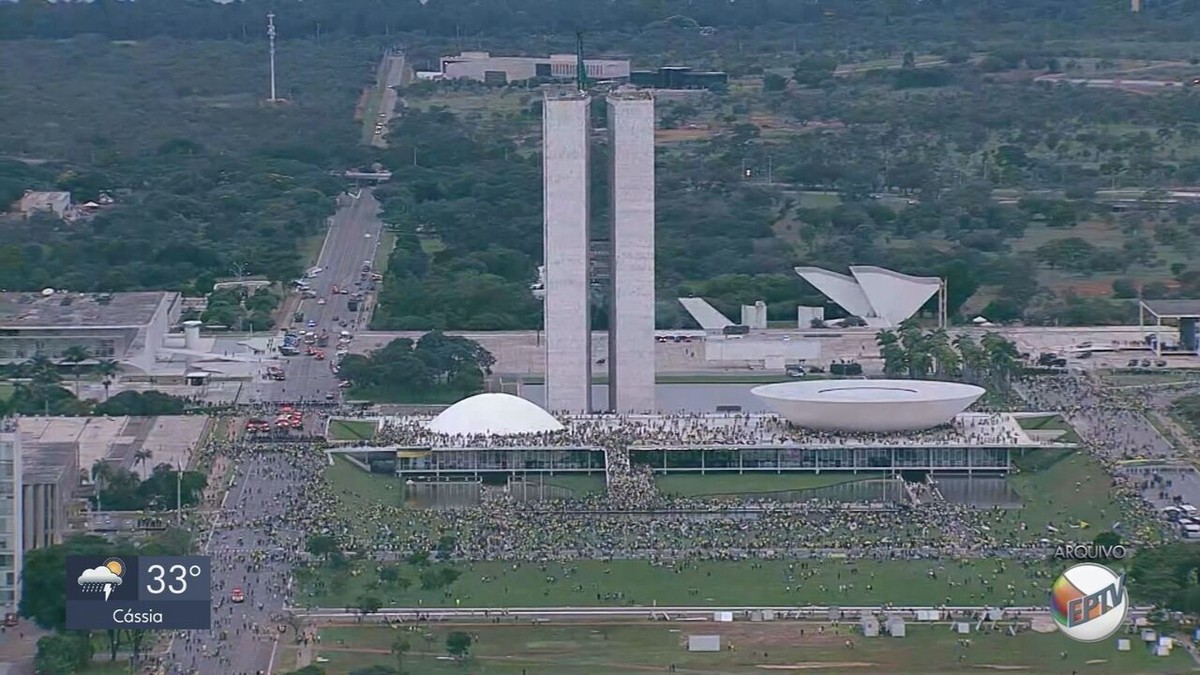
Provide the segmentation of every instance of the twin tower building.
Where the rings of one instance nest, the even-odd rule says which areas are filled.
[[[591,274],[590,177],[591,95],[578,91],[547,92],[543,109],[544,226],[544,321],[546,337],[546,408],[554,412],[589,413],[599,409],[620,413],[655,411],[655,188],[654,103],[649,91],[610,92],[606,99],[609,151],[610,226],[608,235],[610,288],[607,355],[593,359],[591,315]],[[608,378],[608,405],[592,402],[592,365],[606,359]]]

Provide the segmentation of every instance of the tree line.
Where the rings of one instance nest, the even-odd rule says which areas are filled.
[[[491,368],[495,363],[495,357],[478,343],[460,336],[449,336],[437,331],[430,331],[418,339],[398,338],[366,355],[352,354],[344,356],[339,366],[339,375],[352,385],[350,397],[385,398],[390,401],[417,402],[452,402],[483,390],[485,377],[491,374]]]

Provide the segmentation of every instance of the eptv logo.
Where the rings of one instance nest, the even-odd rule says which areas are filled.
[[[1070,638],[1083,642],[1095,642],[1107,639],[1120,629],[1128,613],[1129,605],[1124,574],[1117,574],[1107,567],[1092,563],[1084,563],[1069,568],[1056,581],[1051,591],[1050,604],[1051,612],[1060,630]]]

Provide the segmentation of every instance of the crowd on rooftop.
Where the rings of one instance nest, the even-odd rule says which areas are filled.
[[[448,435],[431,431],[427,426],[431,418],[419,416],[388,419],[371,444],[417,447],[453,448],[582,447],[643,446],[691,447],[736,445],[786,446],[807,445],[855,446],[926,445],[971,446],[991,445],[1008,446],[1021,444],[1025,437],[1006,415],[998,413],[956,419],[950,424],[922,431],[903,434],[816,431],[792,427],[775,415],[740,413],[718,416],[696,413],[674,413],[655,416],[639,415],[611,415],[566,419],[563,430],[505,435],[463,434]]]

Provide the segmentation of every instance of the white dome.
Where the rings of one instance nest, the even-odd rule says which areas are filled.
[[[505,435],[558,431],[564,428],[560,422],[539,406],[523,398],[503,393],[483,393],[463,400],[451,406],[428,423],[427,428],[436,433],[451,435],[468,435],[472,434]]]
[[[799,382],[788,382],[755,387],[751,393],[796,426],[823,431],[875,432],[916,431],[947,423],[986,393],[981,387],[955,382],[908,380],[810,380]]]

